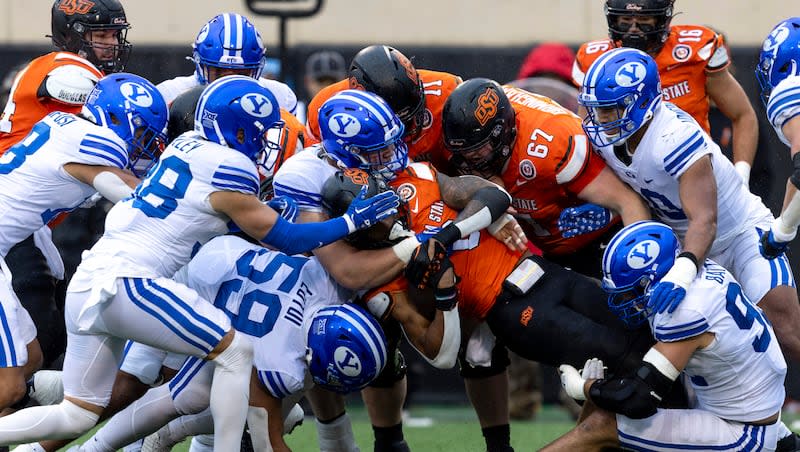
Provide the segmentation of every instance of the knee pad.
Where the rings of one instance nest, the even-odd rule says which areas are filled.
[[[58,411],[57,415],[60,419],[60,423],[62,427],[62,431],[72,436],[65,436],[65,438],[72,438],[79,437],[93,428],[97,423],[99,419],[99,415],[78,406],[71,402],[65,400],[56,406]]]
[[[459,373],[463,379],[478,379],[491,377],[503,373],[509,365],[510,361],[507,349],[501,343],[496,343],[492,351],[491,365],[487,366],[473,366],[466,360],[463,353],[459,354]]]

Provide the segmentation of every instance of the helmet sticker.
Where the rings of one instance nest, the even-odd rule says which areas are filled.
[[[261,118],[267,117],[273,113],[273,106],[270,100],[262,94],[253,93],[243,96],[241,103],[243,110],[249,114],[256,117]]]
[[[496,116],[498,110],[499,96],[492,87],[487,87],[485,92],[480,95],[477,100],[477,107],[475,110],[474,114],[481,126],[485,126],[488,121]]]
[[[360,359],[354,352],[348,348],[343,346],[341,346],[336,348],[334,355],[334,361],[338,370],[349,377],[355,377],[361,374],[362,366]]]
[[[785,25],[785,23],[782,23],[772,31],[763,44],[762,50],[766,52],[773,52],[781,44],[788,38],[790,31]]]
[[[140,107],[146,108],[153,104],[153,96],[145,87],[138,83],[132,82],[126,82],[120,85],[120,92],[130,102]]]
[[[88,13],[95,4],[95,3],[89,0],[62,0],[58,8],[58,9],[62,11],[68,15],[78,14],[82,15]]]
[[[347,113],[335,113],[328,121],[328,127],[337,136],[345,138],[349,138],[358,134],[361,130],[361,125],[357,118]]]
[[[648,267],[656,260],[660,253],[660,248],[658,242],[651,240],[645,240],[635,245],[635,246],[631,249],[626,257],[627,264],[634,269],[640,269]]]
[[[364,170],[352,168],[347,168],[343,170],[343,175],[349,179],[355,184],[360,185],[369,185],[369,176]]]
[[[646,69],[644,65],[637,61],[631,61],[621,66],[617,71],[615,75],[615,80],[618,85],[624,87],[632,87],[642,82],[646,74]]]

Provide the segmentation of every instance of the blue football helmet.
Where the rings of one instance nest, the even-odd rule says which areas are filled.
[[[221,78],[208,85],[201,95],[194,115],[194,129],[202,135],[205,139],[241,152],[255,162],[257,158],[265,161],[271,152],[280,150],[278,145],[268,140],[267,135],[270,129],[284,126],[277,101],[272,93],[255,79],[244,76],[230,75]]]
[[[318,113],[322,148],[330,155],[338,160],[347,168],[359,168],[379,175],[390,181],[396,172],[405,169],[408,163],[408,149],[403,140],[404,125],[383,98],[373,93],[357,90],[343,90],[324,102]]]
[[[222,69],[249,70],[248,76],[256,79],[260,77],[266,61],[265,55],[266,51],[261,36],[252,23],[245,17],[239,14],[225,13],[216,16],[204,25],[198,34],[193,45],[193,60],[196,66],[196,76],[201,84],[209,83],[208,67],[213,67]]]
[[[667,274],[680,251],[679,241],[671,228],[664,224],[652,221],[640,221],[625,227],[614,236],[604,252],[602,264],[603,276],[602,287],[609,294],[608,303],[609,309],[631,327],[635,327],[643,323],[651,313],[647,306],[651,288]]]
[[[787,77],[800,74],[800,17],[793,17],[783,21],[774,27],[763,43],[755,73],[760,86],[762,102],[767,105],[770,93],[775,86]]]
[[[651,119],[662,99],[660,79],[657,66],[653,58],[640,50],[629,48],[616,48],[599,57],[588,69],[577,101],[587,109],[588,114],[583,123],[583,129],[596,147],[602,147],[622,143]],[[610,108],[616,110],[616,116],[610,120],[606,117],[601,118],[601,110],[607,113]]]
[[[166,127],[168,119],[168,110],[164,98],[152,83],[137,75],[121,72],[108,75],[100,79],[89,95],[82,109],[82,115],[90,119],[96,124],[110,129],[127,143],[129,156],[129,167],[137,177],[143,177],[157,159],[166,144]]]
[[[348,303],[340,305],[324,307],[312,317],[307,335],[307,359],[309,371],[315,384],[338,393],[347,393],[362,389],[380,374],[387,362],[387,341],[380,324],[370,313],[360,306]]]

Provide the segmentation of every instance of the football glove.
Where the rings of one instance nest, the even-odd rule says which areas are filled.
[[[570,207],[563,210],[560,215],[558,220],[557,225],[564,238],[568,238],[593,232],[602,229],[611,223],[612,218],[612,214],[610,210],[604,207],[594,204],[589,203],[574,207]]]
[[[277,196],[269,200],[266,204],[278,213],[281,217],[290,222],[294,222],[296,220],[298,212],[298,207],[296,202],[294,199],[287,196]]]
[[[447,257],[447,250],[442,243],[434,239],[430,239],[417,247],[414,251],[408,264],[405,269],[405,275],[409,282],[421,290],[427,287],[435,287],[450,264],[449,260],[445,261]]]
[[[390,190],[384,191],[370,198],[366,198],[367,189],[368,187],[364,185],[356,198],[354,198],[344,216],[351,233],[357,230],[367,228],[389,216],[398,213],[399,201],[397,194]]]
[[[697,267],[693,261],[687,257],[678,257],[671,268],[667,273],[659,282],[655,284],[650,294],[647,307],[654,313],[661,313],[666,312],[671,313],[675,310],[686,295],[686,291],[694,280],[697,274]]]
[[[767,259],[774,259],[784,254],[787,250],[790,242],[783,242],[776,239],[772,229],[764,231],[761,231],[761,235],[759,245],[759,250],[762,256]]]

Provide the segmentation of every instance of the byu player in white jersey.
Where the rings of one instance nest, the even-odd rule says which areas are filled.
[[[318,225],[291,225],[257,199],[258,181],[254,159],[267,145],[266,130],[280,124],[277,103],[270,92],[251,78],[229,75],[210,85],[200,100],[195,119],[196,133],[189,132],[173,142],[131,197],[116,205],[108,215],[105,234],[85,256],[68,288],[65,315],[67,321],[68,345],[64,368],[64,401],[56,406],[30,408],[0,419],[0,444],[79,435],[91,428],[108,402],[121,349],[126,337],[167,350],[214,360],[215,366],[210,402],[215,424],[215,441],[220,450],[237,450],[245,419],[252,354],[250,342],[234,334],[227,316],[192,290],[169,279],[204,242],[227,231],[231,219],[249,235],[292,254],[304,252],[344,236],[396,212],[398,201],[394,194],[382,194],[366,200],[362,194],[348,214]]]
[[[206,85],[225,75],[244,75],[256,79],[274,94],[279,106],[293,115],[297,107],[297,99],[295,93],[285,83],[261,77],[266,59],[266,51],[260,34],[252,23],[244,16],[232,13],[224,13],[214,17],[201,28],[193,44],[193,54],[191,58],[196,65],[195,74],[178,77],[161,82],[156,86],[170,105],[175,98],[193,87]]]
[[[250,404],[268,409],[267,421],[282,427],[280,399],[301,395],[308,372],[316,383],[341,392],[349,392],[359,389],[375,378],[386,363],[386,340],[378,322],[362,308],[344,304],[347,300],[340,287],[328,275],[315,258],[291,256],[255,245],[235,236],[222,236],[209,241],[176,276],[176,280],[195,290],[203,299],[211,300],[230,317],[233,327],[253,343],[255,367]],[[95,452],[115,450],[142,435],[151,433],[177,416],[199,413],[208,406],[212,367],[199,358],[190,357],[170,383],[152,389],[143,397],[115,416],[95,435],[78,450]],[[249,424],[254,441],[267,445],[267,426],[262,415],[261,423],[251,418]],[[274,448],[285,445],[280,432],[272,438]],[[197,434],[213,431],[200,429],[190,433]]]
[[[772,258],[779,256],[785,251],[789,243],[796,237],[798,225],[800,225],[800,196],[797,191],[800,186],[800,120],[800,17],[791,17],[776,25],[763,43],[756,72],[756,76],[761,88],[761,97],[766,107],[767,117],[781,141],[789,147],[793,165],[792,173],[787,184],[781,215],[776,219],[769,232],[762,236],[762,251],[765,256]]]
[[[742,183],[733,166],[721,153],[718,147],[693,119],[673,105],[662,101],[657,66],[651,57],[637,49],[621,48],[606,53],[591,65],[578,100],[590,113],[584,121],[584,129],[609,166],[621,179],[633,187],[647,201],[656,217],[672,227],[681,239],[683,251],[669,272],[653,289],[650,306],[658,312],[674,310],[707,257],[730,270],[743,287],[747,297],[759,305],[773,324],[782,348],[796,360],[800,360],[800,306],[791,269],[786,255],[771,260],[763,257],[759,251],[760,231],[767,230],[773,221],[772,213]]]
[[[154,155],[163,144],[167,115],[166,105],[152,84],[140,77],[120,72],[102,79],[88,97],[81,115],[53,111],[33,126],[32,131],[0,158],[0,307],[3,328],[0,337],[0,407],[7,407],[25,395],[25,381],[41,363],[42,356],[31,319],[11,289],[11,275],[3,259],[13,246],[44,226],[57,214],[75,209],[98,192],[113,202],[130,195],[139,180],[129,171],[141,162],[152,161]]]
[[[656,313],[647,307],[650,288],[666,275],[680,251],[678,239],[669,227],[661,223],[646,221],[624,227],[611,241],[603,256],[603,287],[609,294],[608,304],[611,310],[632,326],[648,321],[657,343],[644,355],[642,366],[634,374],[604,378],[601,364],[589,359],[581,375],[573,366],[563,365],[559,368],[565,389],[571,397],[592,402],[583,414],[582,422],[573,430],[544,449],[548,451],[597,450],[606,447],[656,451],[701,450],[775,451],[778,440],[780,411],[785,397],[784,382],[787,367],[770,325],[761,312],[743,293],[742,289],[729,272],[711,260],[706,260],[688,289],[685,299],[672,313]],[[682,371],[696,393],[697,403],[693,409],[662,409],[657,406]]]

